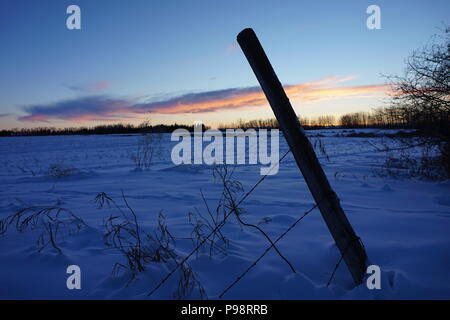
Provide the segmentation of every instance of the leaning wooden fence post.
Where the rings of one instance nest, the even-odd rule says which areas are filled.
[[[317,158],[314,150],[304,132],[284,90],[275,73],[254,31],[248,27],[239,33],[237,40],[254,72],[277,119],[298,166],[302,173],[310,191],[333,238],[356,284],[362,283],[366,270],[366,262],[367,258],[364,248],[348,220],[341,206],[337,196],[331,187],[327,178]]]

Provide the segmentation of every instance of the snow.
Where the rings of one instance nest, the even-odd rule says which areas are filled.
[[[175,237],[184,238],[191,236],[192,226],[189,222],[188,213],[197,211],[207,215],[201,191],[211,208],[216,208],[223,186],[213,177],[211,165],[173,165],[169,154],[175,143],[170,141],[170,134],[163,136],[163,147],[150,170],[136,170],[130,155],[137,150],[139,135],[16,137],[0,139],[0,220],[23,208],[34,206],[56,206],[68,209],[84,220],[87,225],[76,232],[67,232],[57,242],[62,254],[48,245],[38,253],[37,239],[43,230],[41,225],[19,232],[12,225],[0,239],[0,299],[173,299],[179,285],[180,273],[176,272],[150,297],[146,296],[172,268],[173,264],[147,263],[146,269],[130,281],[131,273],[122,269],[116,276],[111,273],[116,262],[126,262],[120,252],[106,247],[103,236],[105,232],[104,222],[111,214],[120,215],[119,211],[113,206],[100,209],[94,199],[98,193],[104,192],[126,212],[121,190],[137,216],[140,228],[151,234],[157,229],[159,212],[164,212],[168,229]],[[319,159],[351,223],[363,242],[371,263],[381,267],[381,290],[369,290],[364,283],[354,289],[346,264],[341,263],[330,286],[326,285],[340,255],[317,209],[309,214],[276,245],[295,267],[298,273],[293,274],[286,263],[272,250],[240,281],[224,295],[224,299],[450,299],[450,181],[431,181],[382,177],[373,173],[385,159],[385,153],[376,151],[374,145],[380,147],[391,139],[336,137],[342,130],[307,131],[309,136],[321,135],[330,160],[318,152]],[[315,204],[292,157],[288,155],[280,165],[278,174],[267,177],[241,206],[246,212],[240,217],[247,222],[259,225],[273,240]],[[209,255],[207,249],[195,254],[188,261],[209,299],[214,299],[258,258],[268,246],[267,240],[255,229],[240,226],[233,216],[221,230],[229,242],[225,254]],[[233,175],[247,191],[260,179],[260,165],[237,165]],[[81,269],[81,290],[68,290],[66,267],[77,264]],[[177,239],[175,249],[180,257],[186,256],[194,246],[190,240]],[[52,164],[67,170],[67,175],[56,177],[49,174]],[[194,289],[182,298],[200,298],[199,291]],[[280,157],[287,149],[284,139],[280,136]]]

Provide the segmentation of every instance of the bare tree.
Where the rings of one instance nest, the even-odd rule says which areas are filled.
[[[406,62],[406,66],[403,76],[387,76],[388,80],[393,84],[392,106],[385,111],[391,111],[391,117],[398,117],[422,131],[425,142],[429,146],[438,147],[441,153],[441,162],[450,177],[450,30],[448,26],[442,33],[433,37],[427,45],[413,52]]]

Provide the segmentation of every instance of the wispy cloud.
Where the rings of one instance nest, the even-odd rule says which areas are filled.
[[[81,93],[92,93],[101,91],[106,89],[110,87],[111,85],[112,84],[108,81],[100,81],[86,85],[81,86],[79,85],[66,85],[64,86],[76,92]]]
[[[131,105],[127,100],[114,99],[102,96],[89,96],[91,97],[86,97],[63,101],[45,105],[34,105],[23,107],[24,111],[28,113],[28,115],[17,118],[21,121],[42,121],[47,122],[52,119],[79,121],[96,119],[100,120],[106,117],[110,117],[117,113],[119,113]]]
[[[2,118],[10,116],[12,114],[0,114],[0,118]]]
[[[34,105],[23,107],[27,115],[18,119],[22,121],[49,121],[53,119],[68,120],[72,121],[117,119],[125,117],[137,117],[142,114],[148,113],[169,114],[203,113],[252,106],[259,106],[266,105],[267,101],[259,86],[257,87],[235,88],[184,94],[156,101],[138,102],[132,99],[119,99],[103,96],[92,96],[57,102],[52,104],[44,105]],[[333,76],[297,85],[285,85],[285,91],[291,100],[299,100],[305,102],[346,98],[359,98],[379,96],[386,94],[390,89],[388,85],[343,86],[342,84],[356,78],[353,76],[342,78]]]

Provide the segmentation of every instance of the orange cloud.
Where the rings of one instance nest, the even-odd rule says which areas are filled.
[[[337,99],[353,97],[358,98],[381,96],[390,92],[390,86],[384,84],[356,86],[337,86],[341,83],[354,79],[355,76],[340,78],[334,76],[318,80],[297,85],[290,85],[284,86],[286,93],[291,100],[298,100],[306,102]],[[206,99],[202,101],[189,101],[177,100],[170,104],[165,104],[152,108],[153,112],[164,114],[191,113],[210,112],[225,109],[236,108],[250,106],[262,106],[268,103],[264,94],[258,86],[244,91],[237,89],[224,96],[220,95],[216,97],[212,94],[210,99]]]

